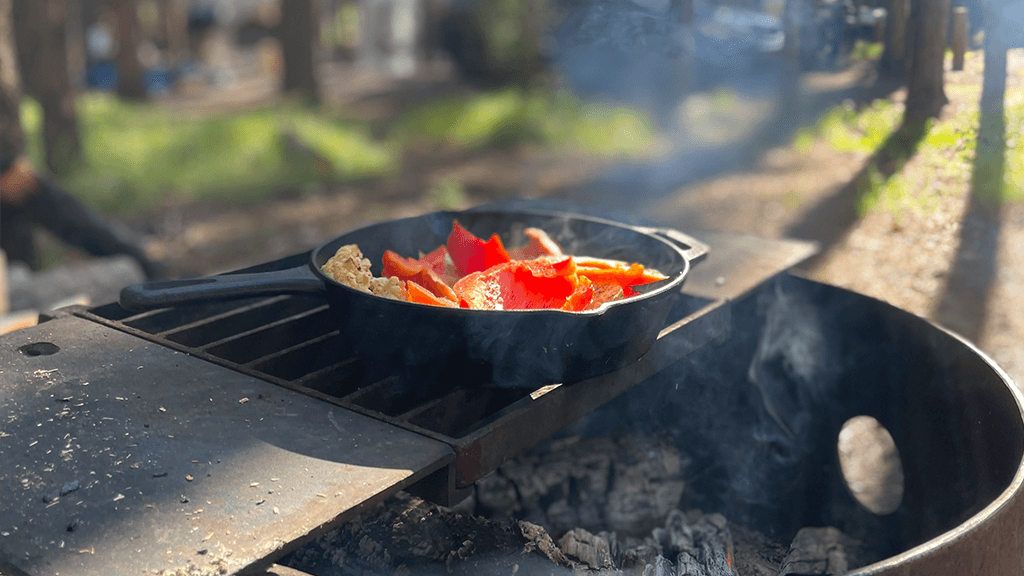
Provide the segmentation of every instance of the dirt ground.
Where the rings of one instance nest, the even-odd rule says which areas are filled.
[[[1019,305],[1024,285],[1024,206],[1006,204],[994,214],[974,211],[965,179],[917,177],[929,173],[915,156],[903,170],[918,190],[940,192],[928,210],[873,210],[860,218],[852,211],[851,184],[870,158],[865,153],[839,152],[821,143],[799,153],[789,143],[793,128],[812,123],[819,113],[848,97],[860,102],[891,95],[898,102],[904,94],[874,80],[869,62],[842,72],[807,74],[802,79],[801,100],[792,109],[785,126],[771,123],[770,112],[751,104],[738,121],[754,127],[733,142],[696,145],[656,165],[612,165],[606,160],[567,153],[556,156],[530,147],[462,154],[437,149],[411,150],[400,174],[385,182],[308,191],[272,203],[245,208],[225,208],[214,205],[178,205],[136,219],[131,225],[148,235],[150,254],[166,262],[174,276],[191,276],[220,272],[306,250],[353,227],[377,220],[411,216],[439,208],[426,190],[443,178],[455,175],[464,185],[468,196],[462,207],[508,198],[553,198],[607,214],[658,221],[687,231],[726,230],[771,237],[795,236],[820,241],[823,252],[800,271],[811,278],[873,296],[948,327],[974,341],[1019,382],[1024,381],[1024,307]],[[384,80],[363,74],[331,91],[333,100],[358,115],[384,122],[418,94],[423,98],[459,89],[443,78],[424,78],[413,83]],[[983,58],[974,52],[963,72],[946,71],[948,103],[942,117],[978,107]],[[1024,98],[1024,51],[1010,51],[1006,100]],[[1021,132],[1021,126],[1006,126],[1007,135]],[[634,187],[639,173],[646,183]]]

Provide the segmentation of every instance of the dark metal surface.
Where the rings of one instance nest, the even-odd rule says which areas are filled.
[[[854,572],[850,576],[1012,576],[1024,574],[1024,398],[1010,377],[972,343],[916,317],[907,326],[932,347],[940,361],[938,369],[950,371],[945,379],[923,378],[907,383],[911,400],[904,412],[904,441],[900,448],[906,470],[908,520],[905,532],[916,547]]]
[[[690,262],[706,254],[707,246],[674,230],[635,227],[593,218],[562,213],[503,211],[469,211],[459,213],[439,212],[376,224],[344,234],[314,250],[307,265],[270,273],[240,274],[131,286],[122,291],[121,304],[130,309],[151,308],[221,298],[308,291],[322,291],[344,339],[337,347],[363,360],[367,369],[386,376],[394,364],[401,365],[423,385],[453,380],[480,380],[506,387],[526,387],[563,382],[574,382],[613,371],[636,360],[649,349],[690,269]],[[382,298],[335,282],[319,269],[342,245],[357,244],[380,276],[379,264],[386,249],[405,255],[421,254],[445,243],[455,219],[484,239],[498,233],[508,246],[524,243],[523,228],[543,228],[569,253],[645,264],[666,274],[666,280],[637,288],[636,296],[579,313],[554,310],[474,310],[432,306]]]
[[[466,492],[462,489],[496,468],[499,464],[616,396],[679,357],[728,334],[729,302],[813,252],[813,245],[800,241],[770,240],[727,234],[708,234],[717,246],[712,274],[698,266],[690,279],[697,291],[715,295],[715,300],[691,295],[689,287],[675,297],[655,346],[639,361],[610,376],[596,378],[570,386],[537,386],[533,388],[507,389],[472,380],[431,387],[398,367],[389,377],[373,378],[366,373],[365,366],[350,354],[336,354],[341,338],[324,299],[313,296],[288,296],[209,303],[133,314],[114,304],[93,309],[87,317],[211,361],[447,443],[457,452],[457,465],[445,474],[437,473],[419,487],[425,497],[442,504],[456,503]],[[302,263],[304,257],[299,256],[259,267],[258,272]],[[719,273],[727,275],[725,282],[717,282]]]
[[[0,393],[3,397],[0,460],[0,553],[14,566],[34,576],[49,574],[102,575],[151,574],[164,569],[190,568],[203,573],[234,572],[253,563],[270,561],[361,508],[448,465],[455,457],[447,445],[74,316],[66,316],[0,339]]]
[[[714,247],[691,275],[684,290],[687,294],[713,300],[721,299],[734,300],[750,292],[781,271],[796,266],[817,253],[818,247],[815,243],[804,241],[769,239],[754,236],[720,232],[700,231],[694,233],[698,238]]]

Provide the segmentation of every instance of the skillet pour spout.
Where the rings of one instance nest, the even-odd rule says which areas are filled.
[[[425,386],[491,383],[506,387],[535,387],[555,383],[571,383],[614,371],[640,358],[654,342],[692,265],[709,250],[704,244],[676,230],[633,226],[574,214],[554,212],[474,210],[462,212],[435,212],[420,216],[377,223],[344,234],[313,249],[306,264],[281,271],[226,275],[128,286],[122,291],[120,301],[125,308],[139,310],[217,299],[314,291],[323,294],[342,338],[336,354],[356,357],[372,377],[396,376]],[[455,220],[481,238],[497,233],[506,246],[521,244],[525,227],[542,228],[570,254],[639,262],[664,273],[667,279],[638,290],[639,295],[579,313],[556,310],[517,310],[499,311],[444,308],[382,298],[339,284],[319,269],[342,245],[357,244],[373,265],[373,274],[380,276],[380,265],[385,249],[412,257],[444,244]]]

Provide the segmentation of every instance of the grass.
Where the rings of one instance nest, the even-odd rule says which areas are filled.
[[[510,147],[532,143],[562,148],[572,148],[609,156],[640,156],[650,149],[654,134],[649,120],[641,113],[630,107],[583,103],[565,92],[553,93],[507,89],[442,99],[410,111],[399,118],[391,134],[395,140],[433,143],[468,150],[491,146]]]
[[[422,106],[400,117],[391,133],[381,140],[372,138],[366,125],[334,118],[325,112],[290,104],[201,117],[183,116],[155,105],[124,103],[109,95],[90,93],[79,98],[77,105],[85,160],[82,166],[59,180],[82,200],[105,214],[125,215],[159,207],[170,198],[186,201],[212,198],[240,204],[263,201],[284,190],[306,190],[314,183],[337,183],[385,177],[398,169],[404,147],[413,142],[429,142],[468,151],[484,147],[512,147],[530,143],[553,148],[579,149],[599,155],[634,156],[648,151],[654,133],[646,117],[631,108],[602,105],[586,105],[566,94],[551,94],[540,91],[500,90],[442,99]],[[41,138],[42,112],[36,103],[26,98],[20,111],[27,136],[27,152],[39,166],[44,165]],[[448,182],[435,192],[442,204],[458,204],[465,191]]]
[[[884,44],[880,42],[870,42],[863,40],[856,40],[851,52],[851,58],[858,60],[879,60],[884,50]]]
[[[799,150],[806,151],[815,140],[822,140],[837,151],[870,154],[880,147],[898,126],[901,118],[901,111],[889,100],[879,99],[867,106],[859,109],[849,102],[834,107],[824,113],[814,126],[800,130],[794,138],[794,145]]]
[[[373,141],[361,125],[339,121],[299,107],[285,106],[198,118],[184,117],[152,105],[126,104],[108,95],[88,94],[78,99],[78,110],[85,165],[59,180],[88,204],[105,213],[120,214],[154,208],[170,195],[189,200],[204,198],[227,198],[240,203],[260,201],[283,188],[299,188],[311,181],[345,181],[380,176],[395,169],[396,155],[386,144]],[[28,101],[22,111],[29,142],[27,148],[34,161],[42,165],[42,152],[39,143],[39,113],[34,103]]]
[[[856,184],[858,195],[857,212],[862,217],[872,211],[883,210],[890,212],[898,221],[905,210],[925,212],[937,205],[937,199],[951,187],[961,186],[971,189],[983,199],[998,202],[1024,202],[1024,139],[1019,136],[1024,126],[1024,98],[1008,98],[1004,111],[1005,139],[1001,161],[999,157],[976,158],[978,151],[977,140],[981,118],[977,109],[960,111],[944,121],[928,123],[922,139],[911,159],[903,158],[893,174],[887,179],[875,164],[869,164]],[[849,103],[834,107],[821,116],[816,125],[799,131],[791,144],[798,152],[806,152],[816,143],[822,143],[835,150],[870,155],[880,150],[900,124],[902,117],[901,110],[889,100],[878,100],[860,109]],[[903,168],[909,160],[915,163],[914,174],[909,174]],[[995,147],[989,146],[987,150],[999,150],[998,142]]]

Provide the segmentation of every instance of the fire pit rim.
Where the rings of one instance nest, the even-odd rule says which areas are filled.
[[[951,529],[905,551],[847,573],[847,576],[866,576],[897,573],[902,574],[914,574],[919,572],[911,569],[912,563],[925,560],[940,551],[964,542],[982,527],[989,526],[995,516],[1009,512],[1015,499],[1018,507],[1024,508],[1024,452],[1022,452],[1015,474],[1009,484],[1000,494],[981,510]],[[883,302],[887,306],[899,310],[920,321],[925,322],[965,346],[993,370],[1010,393],[1015,402],[1022,429],[1024,429],[1024,395],[1007,373],[989,356],[966,338],[947,328],[936,323]]]

